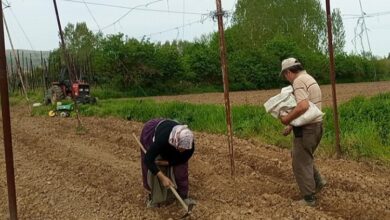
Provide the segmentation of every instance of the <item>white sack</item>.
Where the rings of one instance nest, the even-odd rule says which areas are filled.
[[[266,112],[270,113],[273,117],[278,118],[286,115],[295,108],[297,104],[294,95],[292,94],[293,90],[292,86],[289,86],[282,88],[281,93],[275,96],[270,98],[264,105]],[[313,121],[317,118],[324,115],[324,114],[316,105],[309,101],[309,109],[303,114],[299,117],[292,121],[290,124],[294,126],[301,126],[309,123]]]
[[[315,104],[309,101],[309,107],[307,111],[303,114],[297,118],[290,122],[290,126],[291,125],[296,127],[301,126],[308,124],[313,121],[319,117],[323,116],[324,114]],[[287,111],[283,111],[279,114],[282,116],[289,114],[287,113],[293,110],[291,109],[290,109],[286,112]]]

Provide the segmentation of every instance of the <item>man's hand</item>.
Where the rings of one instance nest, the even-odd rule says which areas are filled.
[[[290,121],[288,118],[288,116],[281,116],[280,119],[281,123],[285,125],[289,125]]]
[[[174,185],[172,181],[160,171],[157,174],[158,177],[161,182],[162,183],[164,187],[168,188],[172,186],[173,188],[174,186]]]
[[[286,126],[285,127],[282,134],[285,136],[288,136],[291,132],[293,127],[290,125]]]

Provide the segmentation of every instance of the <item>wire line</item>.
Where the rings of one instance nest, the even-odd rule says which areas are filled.
[[[151,37],[151,36],[164,33],[176,30],[179,30],[179,28],[184,28],[182,27],[190,26],[197,23],[203,23],[208,17],[207,15],[206,17],[202,17],[202,18],[185,24],[171,28],[161,31],[148,34],[143,35],[138,37],[139,38]]]
[[[155,0],[157,1],[153,1],[146,4],[139,5],[129,9],[128,11],[112,23],[108,25],[107,25],[100,29],[102,30],[106,29],[114,25],[127,16],[131,12],[137,8],[144,6],[146,7],[150,5],[151,4],[158,3],[156,2],[160,2],[163,0]]]
[[[104,3],[98,3],[86,1],[74,0],[61,0],[64,1],[76,3],[84,3],[91,5],[103,6],[108,7],[125,9],[129,9],[142,11],[157,12],[163,13],[180,14],[199,15],[201,15],[205,13],[195,12],[190,12],[178,11],[166,10],[156,9],[140,8],[136,8],[139,6],[133,7],[125,6],[108,4]],[[159,0],[162,1],[164,0]]]
[[[93,19],[99,30],[101,30],[101,29],[95,17],[92,13],[88,5],[85,1],[86,0],[83,0],[84,3],[89,13]]]

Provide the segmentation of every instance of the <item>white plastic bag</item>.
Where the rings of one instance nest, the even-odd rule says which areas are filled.
[[[270,98],[264,105],[266,112],[270,113],[274,118],[279,118],[286,115],[295,108],[297,104],[294,95],[292,94],[293,90],[292,86],[282,88],[281,93],[275,96]],[[302,126],[308,124],[318,118],[323,116],[324,114],[316,105],[309,101],[309,107],[307,111],[303,114],[297,118],[293,120],[290,124],[294,126]]]
[[[288,86],[283,88],[282,87],[281,93],[275,96],[271,97],[268,101],[263,104],[266,110],[266,112],[270,113],[273,117],[278,118],[279,118],[281,112],[286,111],[295,107],[296,105],[295,97],[292,94],[293,90],[292,86]]]
[[[285,93],[283,94],[279,94],[271,98],[265,103],[264,102],[264,106],[267,112],[271,114],[273,117],[278,118],[281,111],[283,110],[287,111],[287,110],[295,107],[296,106],[296,102],[294,96],[291,94]]]

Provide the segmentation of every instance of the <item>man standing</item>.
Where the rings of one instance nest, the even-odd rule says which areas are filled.
[[[288,135],[293,129],[294,137],[292,152],[292,162],[293,172],[300,191],[303,196],[303,200],[300,200],[300,203],[305,205],[314,206],[316,202],[315,193],[319,192],[326,184],[326,182],[321,176],[314,164],[314,159],[313,155],[322,137],[323,132],[322,123],[322,116],[318,117],[308,124],[298,127],[289,126],[290,122],[302,115],[309,109],[309,101],[313,103],[321,110],[322,99],[320,87],[314,78],[306,72],[301,63],[296,58],[289,58],[282,61],[282,65],[281,75],[293,85],[293,91],[297,105],[288,115],[280,117],[281,122],[286,126],[283,133],[284,135]]]

